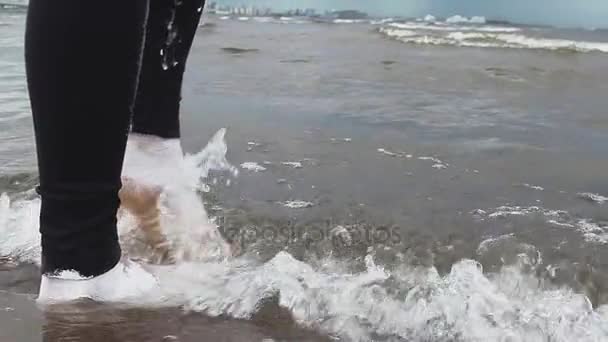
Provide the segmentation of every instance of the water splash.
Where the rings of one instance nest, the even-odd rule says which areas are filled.
[[[238,176],[238,170],[227,161],[226,156],[228,149],[225,141],[226,129],[222,128],[216,132],[202,151],[192,155],[185,155],[182,168],[173,169],[174,173],[172,179],[179,180],[180,186],[166,187],[161,195],[160,205],[161,213],[161,225],[169,243],[174,259],[178,261],[187,260],[216,260],[228,256],[231,252],[228,245],[219,233],[217,225],[208,217],[202,201],[197,192],[204,191],[210,187],[205,182],[211,171],[227,171],[234,176]],[[131,247],[128,252],[147,260],[156,260],[155,251],[149,250],[148,246],[142,245],[141,233],[136,224],[134,218],[127,213],[122,213],[118,225],[123,244]]]
[[[280,252],[270,261],[262,264],[237,260],[231,262],[182,264],[174,268],[157,268],[156,273],[160,280],[162,291],[160,295],[171,305],[183,305],[185,310],[200,312],[213,316],[229,316],[242,319],[251,319],[270,299],[279,307],[287,310],[300,325],[318,330],[335,337],[351,341],[392,341],[403,340],[422,341],[600,341],[608,337],[608,308],[604,307],[594,310],[586,297],[565,289],[546,286],[536,278],[522,272],[519,265],[505,267],[496,274],[485,275],[479,263],[472,260],[464,260],[455,264],[449,274],[440,277],[436,269],[406,266],[390,271],[376,264],[372,254],[365,256],[365,269],[358,273],[347,273],[331,260],[324,260],[324,270],[317,269],[285,252]]]
[[[202,187],[211,170],[228,171],[234,175],[238,172],[226,159],[227,147],[225,140],[226,129],[220,129],[212,138],[204,149],[197,154],[184,156],[184,168],[174,168],[173,173],[162,176],[179,181],[179,186],[167,187],[161,196],[161,222],[176,253],[176,260],[203,260],[220,258],[228,254],[228,247],[218,232],[217,227],[208,217],[202,202],[197,193]],[[40,263],[40,237],[38,232],[40,209],[40,200],[34,192],[19,195],[24,198],[19,200],[11,200],[7,194],[0,195],[0,256],[7,256],[14,261]],[[145,246],[141,246],[134,218],[126,213],[121,213],[118,224],[122,244],[128,252],[132,252],[134,257],[148,258],[151,251],[146,250]]]
[[[38,221],[40,210],[40,200],[37,198],[29,198],[25,200],[16,201],[12,201],[6,193],[0,196],[0,256],[7,256],[12,260],[19,262],[31,262],[40,263],[40,239],[38,231]]]

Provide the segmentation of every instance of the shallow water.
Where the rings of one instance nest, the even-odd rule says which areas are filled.
[[[0,12],[0,191],[7,194],[0,199],[0,294],[0,339],[21,341],[94,340],[100,334],[107,341],[283,340],[492,341],[602,341],[608,338],[608,212],[605,151],[608,146],[608,120],[605,109],[608,71],[605,53],[522,48],[497,48],[405,43],[379,32],[379,24],[281,23],[210,18],[200,29],[189,63],[183,102],[183,145],[202,161],[220,161],[225,152],[216,140],[205,153],[197,154],[219,128],[227,127],[227,160],[241,169],[237,178],[231,172],[211,171],[200,187],[210,217],[241,254],[234,260],[185,262],[177,266],[151,267],[162,283],[159,292],[133,308],[85,303],[64,306],[43,314],[33,304],[38,282],[37,211],[35,157],[23,72],[22,52],[23,13]],[[537,32],[547,39],[606,42],[600,32]],[[227,166],[192,163],[190,173],[194,179],[212,169]],[[124,234],[127,249],[135,254],[138,250]]]

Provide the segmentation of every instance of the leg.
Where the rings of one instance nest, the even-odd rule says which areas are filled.
[[[200,19],[204,0],[159,0],[150,2],[150,11],[146,31],[146,40],[139,85],[132,124],[132,132],[128,140],[125,167],[123,171],[123,186],[120,195],[123,207],[136,216],[138,228],[142,231],[146,244],[152,248],[155,254],[150,260],[163,263],[170,262],[174,259],[160,224],[159,197],[163,189],[168,186],[175,186],[180,177],[179,171],[183,158],[180,143],[179,117],[182,82],[187,59]]]
[[[132,133],[147,134],[169,139],[180,137],[179,122],[179,114],[182,83],[187,59],[200,19],[204,0],[159,0],[150,2],[150,11],[146,34],[146,40],[142,67],[133,120]]]
[[[31,0],[29,4],[26,38],[26,57],[27,75],[36,136],[40,182],[39,192],[42,200],[40,223],[42,239],[42,273],[50,278],[70,269],[85,277],[93,277],[103,274],[116,266],[121,256],[116,227],[116,213],[119,205],[118,192],[121,186],[120,178],[129,122],[136,90],[147,11],[147,0],[109,0],[102,3],[77,0],[61,0],[57,1]]]

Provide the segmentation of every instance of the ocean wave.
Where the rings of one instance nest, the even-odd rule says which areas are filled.
[[[440,23],[414,22],[405,22],[401,23],[391,23],[386,26],[393,28],[410,30],[433,31],[465,31],[488,32],[518,32],[522,29],[515,27],[491,26],[479,26],[447,25]]]
[[[608,337],[606,307],[593,310],[586,297],[568,290],[546,287],[532,276],[525,275],[517,266],[506,267],[494,275],[485,275],[480,264],[472,260],[464,260],[455,264],[447,275],[442,276],[433,268],[420,268],[405,266],[391,272],[376,264],[372,255],[365,256],[366,270],[352,274],[344,272],[327,260],[325,270],[319,270],[285,252],[281,252],[265,264],[249,266],[225,264],[186,264],[171,268],[164,268],[157,273],[163,286],[163,296],[174,300],[176,304],[185,304],[186,310],[200,312],[213,316],[229,316],[249,320],[265,303],[274,302],[278,308],[287,309],[297,323],[318,330],[336,338],[353,341],[387,340],[478,341],[533,340],[578,341],[598,341]]]
[[[438,19],[434,16],[429,14],[430,15],[426,15],[423,19],[419,19],[422,21],[429,22],[436,22],[437,20]]]
[[[369,22],[373,25],[377,25],[386,24],[394,21],[396,19],[392,18],[382,18],[384,19],[372,20]]]
[[[368,20],[358,19],[335,19],[334,18],[333,23],[338,24],[347,24],[364,23],[369,22]]]
[[[587,193],[589,192],[585,193],[578,193],[577,196],[582,199],[584,199],[588,201],[600,204],[602,204],[607,201],[608,201],[608,197],[593,193]]]
[[[159,281],[159,289],[138,300],[137,305],[149,307],[182,307],[189,312],[197,312],[216,317],[224,316],[248,320],[264,309],[286,312],[301,326],[319,331],[337,339],[352,341],[388,340],[473,341],[600,341],[608,338],[608,306],[600,306],[594,309],[588,297],[567,287],[558,287],[526,271],[531,266],[542,264],[542,257],[534,246],[518,243],[512,234],[484,240],[476,250],[481,261],[495,258],[512,261],[491,272],[485,272],[479,261],[467,259],[456,262],[447,274],[441,275],[435,267],[412,266],[404,255],[396,254],[397,264],[391,268],[378,264],[375,249],[370,249],[363,259],[363,268],[356,272],[348,271],[342,262],[329,257],[314,263],[305,262],[284,251],[263,262],[247,255],[231,260],[210,261],[206,258],[196,261],[181,261],[174,265],[149,267]],[[22,262],[40,262],[39,235],[36,229],[40,203],[38,199],[11,202],[5,194],[0,199],[0,254]],[[503,208],[498,209],[506,214],[516,212],[546,212],[539,208]],[[123,240],[123,246],[131,253],[130,240]],[[334,234],[347,234],[344,229],[336,227]],[[546,211],[551,218],[560,213]],[[487,217],[487,212],[477,211]]]
[[[595,310],[587,297],[570,289],[554,286],[525,271],[527,264],[542,262],[538,257],[533,260],[520,255],[525,254],[534,257],[536,250],[532,245],[517,247],[517,262],[490,273],[485,272],[478,261],[465,259],[455,263],[447,274],[442,275],[433,267],[412,266],[400,255],[397,268],[390,269],[378,264],[373,249],[365,256],[363,270],[348,273],[340,261],[329,258],[321,260],[319,267],[298,259],[284,250],[265,263],[246,256],[229,261],[215,261],[182,262],[175,265],[149,267],[159,281],[159,289],[143,298],[138,299],[137,305],[149,307],[183,307],[186,312],[198,312],[215,317],[230,317],[247,320],[252,319],[263,309],[287,312],[301,326],[319,331],[333,338],[349,341],[391,340],[438,341],[570,341],[598,341],[608,339],[608,307],[602,305]],[[487,240],[481,243],[477,253],[482,257],[505,247],[512,237],[507,236]],[[12,246],[23,254],[33,244],[22,240]],[[4,237],[0,247],[8,245]],[[15,231],[15,237],[25,231]]]
[[[455,15],[455,16],[450,17],[445,20],[446,23],[455,24],[467,23],[474,24],[485,24],[486,22],[486,18],[482,16],[474,16],[470,18],[464,17],[459,15]]]
[[[455,31],[451,28],[435,26],[430,30],[428,25],[402,24],[393,23],[378,30],[386,36],[403,42],[424,45],[444,45],[466,47],[535,49],[540,50],[583,52],[597,52],[608,53],[608,43],[531,37],[523,34],[507,33],[508,28],[483,28],[478,29],[465,27],[462,31]],[[442,31],[437,33],[431,31]]]

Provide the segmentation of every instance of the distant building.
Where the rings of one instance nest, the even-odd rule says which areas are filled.
[[[311,16],[316,16],[316,10],[311,8],[308,8],[304,10],[304,15],[306,16],[313,17]]]
[[[270,8],[266,7],[257,7],[253,5],[238,5],[240,6],[220,5],[223,1],[219,0],[210,2],[206,8],[209,13],[214,13],[218,15],[246,16],[250,17],[257,16],[263,16],[290,17],[292,16],[301,17],[333,19],[354,20],[367,19],[368,15],[363,12],[355,10],[350,10],[336,11],[338,10],[325,11],[324,15],[319,15],[314,8],[296,8],[283,11],[274,11]]]

